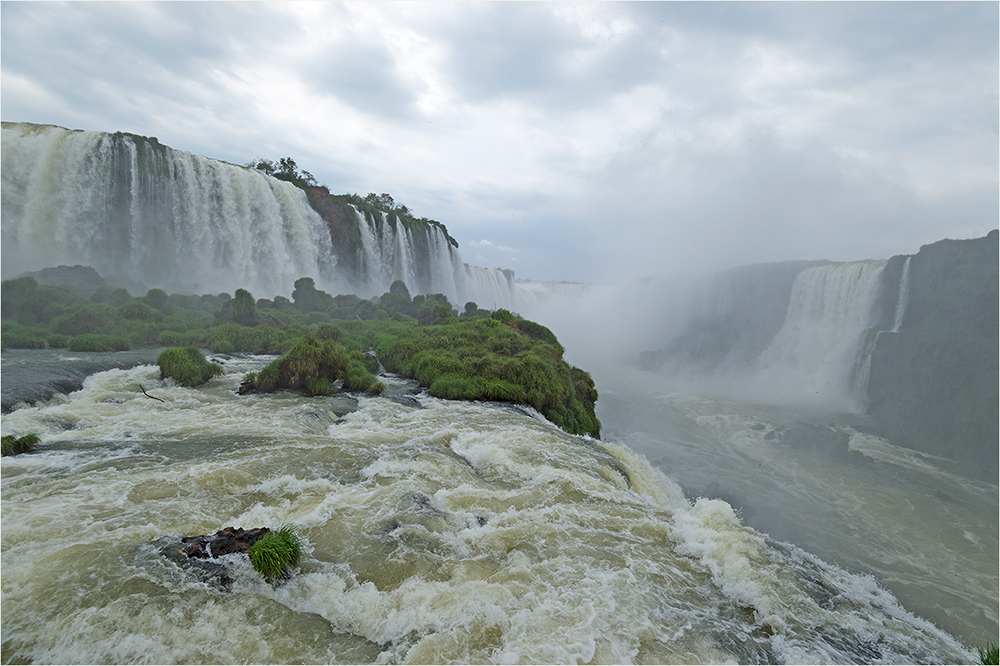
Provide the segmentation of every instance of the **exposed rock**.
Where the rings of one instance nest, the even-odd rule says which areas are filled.
[[[924,246],[910,260],[908,301],[898,332],[881,332],[872,351],[868,388],[868,413],[873,419],[873,431],[897,445],[952,459],[969,475],[996,483],[998,459],[998,334],[998,232],[994,230],[985,238],[969,240],[946,240]],[[884,296],[883,308],[887,313],[885,327],[889,328],[899,297],[899,283],[906,257],[894,257],[885,268],[893,271],[892,289]]]
[[[159,548],[160,554],[193,573],[203,581],[229,589],[233,583],[224,562],[211,561],[224,555],[247,552],[257,538],[271,530],[267,528],[257,528],[246,530],[242,528],[227,527],[211,535],[175,537],[164,537],[154,542]]]

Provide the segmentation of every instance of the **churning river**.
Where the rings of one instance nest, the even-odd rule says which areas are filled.
[[[39,433],[43,441],[38,453],[2,458],[2,657],[3,663],[698,663],[889,663],[972,662],[975,647],[995,635],[997,620],[997,488],[956,477],[944,465],[856,431],[851,436],[852,461],[830,461],[819,452],[787,450],[767,434],[799,419],[836,423],[836,417],[793,413],[669,391],[623,371],[596,373],[605,441],[569,436],[529,410],[498,404],[455,402],[431,398],[407,380],[388,378],[384,396],[308,398],[290,393],[237,396],[241,375],[264,366],[269,357],[236,356],[224,359],[225,374],[196,390],[176,386],[151,364],[90,374],[81,391],[3,416],[3,434]],[[233,582],[229,591],[205,581],[158,553],[163,537],[295,524],[304,544],[304,558],[291,579],[273,588],[240,556],[225,556]],[[4,383],[24,370],[87,355],[43,351],[4,353]]]

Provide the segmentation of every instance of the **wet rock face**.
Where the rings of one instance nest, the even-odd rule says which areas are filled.
[[[214,558],[233,553],[245,553],[260,536],[270,531],[268,528],[258,528],[247,530],[241,528],[227,527],[211,535],[193,536],[182,537],[183,550],[188,557],[197,558]]]
[[[164,537],[154,542],[158,547],[161,555],[174,562],[203,581],[229,590],[233,582],[224,563],[213,560],[224,555],[235,553],[246,553],[260,535],[270,532],[268,528],[258,528],[247,530],[241,528],[227,527],[211,535],[175,537]]]

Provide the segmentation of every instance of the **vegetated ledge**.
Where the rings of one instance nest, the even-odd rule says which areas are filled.
[[[292,298],[256,299],[240,288],[234,295],[170,295],[155,287],[142,297],[132,297],[126,290],[101,287],[87,298],[62,286],[40,285],[32,276],[3,281],[3,349],[69,349],[73,351],[110,351],[114,349],[195,348],[222,354],[245,352],[286,355],[245,380],[241,392],[267,392],[279,389],[301,390],[311,395],[331,395],[337,381],[343,390],[379,393],[385,388],[375,376],[380,360],[385,371],[418,381],[432,396],[449,399],[506,401],[532,407],[567,433],[600,437],[600,423],[595,414],[597,391],[589,374],[564,362],[563,348],[549,329],[504,310],[486,311],[469,301],[460,315],[442,294],[421,294],[411,297],[405,284],[398,279],[383,296],[366,300],[350,294],[332,296],[316,288],[312,278],[297,279]],[[174,376],[181,384],[199,384],[215,375],[199,372],[202,361],[189,351],[172,351],[173,361],[160,366],[163,376]],[[18,387],[4,381],[4,410],[12,408],[20,401],[44,399],[82,387],[82,375],[70,385],[47,383],[42,393],[11,392]],[[93,372],[122,365],[117,357],[109,355]]]
[[[594,412],[598,395],[592,378],[588,373],[567,363],[563,358],[563,349],[549,329],[500,309],[485,319],[448,318],[444,324],[419,326],[402,315],[389,320],[343,323],[348,335],[373,351],[386,370],[417,381],[433,396],[448,399],[504,401],[530,406],[568,433],[599,438],[601,425]]]
[[[600,423],[594,410],[598,395],[589,373],[570,365],[562,358],[563,349],[549,329],[500,309],[487,318],[447,318],[443,324],[422,325],[412,318],[398,313],[391,319],[339,322],[339,327],[327,323],[294,343],[291,350],[259,372],[246,374],[239,393],[266,393],[279,389],[302,390],[313,396],[331,395],[335,381],[341,381],[345,390],[381,393],[385,386],[374,377],[380,362],[386,371],[418,382],[435,398],[510,402],[532,407],[566,432],[600,438]]]

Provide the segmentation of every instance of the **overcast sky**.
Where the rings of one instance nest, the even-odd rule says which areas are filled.
[[[477,3],[4,2],[0,19],[0,115],[3,119],[154,136],[171,147],[243,165],[256,157],[290,156],[335,193],[387,192],[416,213],[445,223],[469,264],[513,268],[520,278],[613,281],[640,276],[670,276],[758,262],[798,259],[856,260],[914,253],[924,242],[982,236],[998,224],[999,11],[997,2],[787,3]]]

